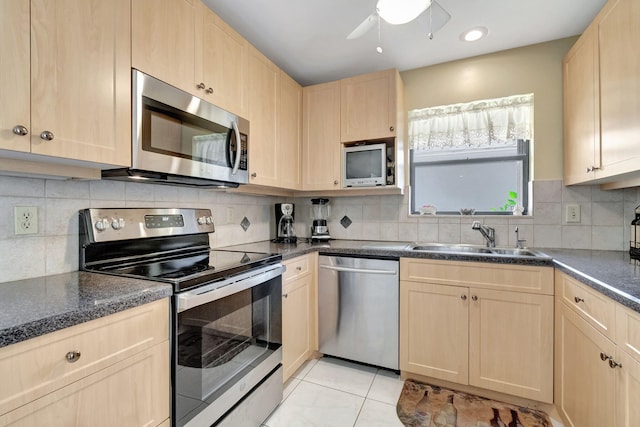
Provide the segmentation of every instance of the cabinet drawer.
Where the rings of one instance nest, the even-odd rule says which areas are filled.
[[[312,254],[302,256],[298,257],[288,260],[282,263],[286,266],[286,270],[283,275],[283,282],[287,282],[296,280],[298,278],[310,273],[311,263],[312,265]]]
[[[0,376],[3,380],[3,385],[0,389],[0,415],[114,364],[155,345],[168,340],[168,325],[169,315],[168,298],[54,332],[0,349]],[[74,362],[67,361],[67,355],[75,350],[81,354]]]
[[[615,315],[615,302],[602,294],[573,278],[559,271],[556,271],[556,280],[558,284],[558,297],[600,332],[612,340],[616,337],[614,335]]]
[[[473,287],[552,295],[554,291],[554,284],[553,267],[540,267],[511,264],[503,264],[476,262],[446,261],[409,258],[401,258],[400,270],[401,280],[405,280],[450,285],[463,285]]]
[[[618,346],[637,360],[640,361],[640,313],[616,303],[615,312],[616,312],[615,333],[615,341]]]

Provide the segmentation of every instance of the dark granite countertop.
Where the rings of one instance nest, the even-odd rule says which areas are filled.
[[[640,313],[640,263],[631,260],[625,251],[610,251],[555,249],[536,249],[549,257],[540,259],[519,258],[481,254],[457,254],[426,252],[419,252],[403,249],[410,242],[385,242],[333,240],[326,243],[300,243],[296,245],[276,244],[269,241],[265,241],[242,245],[230,246],[225,249],[280,253],[284,260],[315,251],[329,254],[379,256],[396,258],[407,257],[480,262],[513,263],[528,265],[553,266],[620,303]]]
[[[30,279],[0,283],[0,347],[2,347],[58,330],[164,298],[172,296],[172,288],[170,284],[85,272],[73,272]]]

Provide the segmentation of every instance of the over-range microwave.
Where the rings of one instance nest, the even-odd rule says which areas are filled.
[[[384,142],[375,144],[350,146],[344,146],[342,153],[342,168],[343,188],[352,187],[385,186],[387,183],[387,146]]]
[[[113,169],[101,171],[103,178],[167,184],[219,188],[236,187],[240,184],[248,183],[248,161],[249,121],[137,70],[132,71],[132,164],[130,168]]]

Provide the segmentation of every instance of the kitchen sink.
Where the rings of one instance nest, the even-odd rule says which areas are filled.
[[[497,247],[491,248],[485,246],[475,245],[451,244],[425,244],[417,243],[408,246],[408,250],[430,252],[439,252],[457,254],[473,254],[499,256],[520,257],[545,257],[546,255],[531,249],[507,248],[501,248]]]

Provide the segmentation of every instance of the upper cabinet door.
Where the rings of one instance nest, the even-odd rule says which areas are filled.
[[[598,73],[598,51],[595,27],[590,26],[583,34],[564,59],[563,68],[564,96],[564,183],[568,185],[589,181],[595,178],[594,168],[600,168],[600,153]]]
[[[302,190],[336,190],[341,188],[340,177],[341,158],[340,129],[340,81],[303,87],[303,134],[302,145]]]
[[[253,47],[249,47],[249,90],[251,94],[249,105],[250,134],[249,141],[249,161],[250,183],[269,186],[278,186],[278,169],[281,165],[279,149],[277,141],[277,117],[280,71],[278,67]]]
[[[347,142],[395,137],[397,124],[396,79],[400,77],[395,69],[367,74],[340,80],[341,102],[341,142]]]
[[[291,189],[300,189],[301,183],[301,169],[300,164],[301,160],[302,114],[302,87],[295,81],[281,70],[280,75],[280,91],[278,113],[278,131],[280,167],[278,168],[280,185],[281,187]]]
[[[636,0],[612,0],[598,26],[600,65],[600,103],[602,150],[602,176],[607,177],[637,171],[640,167],[640,57],[637,53],[636,43],[640,40],[640,2]]]
[[[30,137],[23,132],[31,132],[30,123],[30,7],[29,0],[1,0],[0,5],[0,66],[0,148],[30,152]]]
[[[130,0],[31,0],[31,112],[32,116],[31,149],[33,153],[83,160],[106,164],[129,166],[131,157],[131,119]]]
[[[195,8],[197,0],[131,0],[132,27],[131,38],[131,57],[132,67],[144,72],[172,85],[191,93],[197,90],[194,71],[196,20]]]
[[[197,23],[202,25],[202,30],[196,32],[196,53],[195,58],[196,84],[205,87],[197,95],[222,108],[246,118],[248,112],[247,99],[247,60],[248,42],[203,4],[199,2]]]

